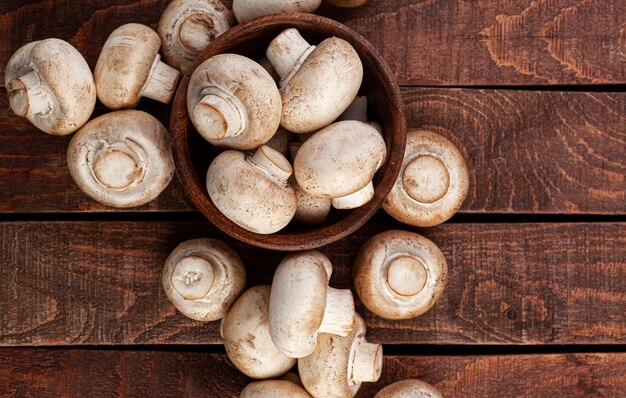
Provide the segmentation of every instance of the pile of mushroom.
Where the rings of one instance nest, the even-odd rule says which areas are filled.
[[[373,177],[387,157],[387,147],[376,123],[367,123],[367,98],[357,97],[363,77],[363,66],[356,51],[348,42],[336,37],[325,39],[316,46],[307,42],[296,29],[290,28],[280,33],[268,46],[266,53],[268,66],[237,54],[222,54],[211,57],[198,66],[191,75],[187,96],[189,116],[198,133],[212,145],[229,149],[216,157],[208,169],[206,179],[207,191],[211,200],[221,213],[240,227],[259,234],[270,234],[280,231],[293,220],[307,224],[319,224],[325,221],[332,207],[342,210],[353,209],[367,204],[374,196]],[[268,70],[275,70],[280,79],[278,86]],[[288,148],[291,148],[291,164],[285,156]],[[290,136],[304,144],[289,143]],[[273,145],[280,151],[270,150]],[[253,150],[254,155],[244,152]]]

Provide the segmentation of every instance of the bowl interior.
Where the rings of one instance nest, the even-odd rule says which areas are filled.
[[[270,42],[283,30],[292,27],[297,28],[309,43],[316,45],[327,38],[335,36],[350,42],[359,54],[364,66],[364,76],[360,94],[368,97],[368,113],[370,120],[378,122],[382,127],[388,151],[387,159],[374,178],[375,196],[368,204],[353,210],[332,210],[325,224],[311,226],[293,222],[286,228],[272,235],[261,235],[243,229],[222,215],[209,198],[204,181],[209,165],[220,151],[213,147],[198,134],[188,117],[186,99],[189,76],[184,77],[178,89],[174,102],[170,129],[172,136],[173,150],[179,176],[187,194],[202,213],[214,224],[229,235],[255,246],[283,251],[304,250],[323,246],[349,235],[365,223],[379,208],[392,187],[401,166],[406,136],[404,114],[399,89],[390,70],[371,45],[354,31],[334,21],[311,14],[279,14],[259,18],[235,27],[219,37],[206,48],[196,61],[196,66],[214,55],[225,53],[234,53],[246,56],[257,61],[263,57]]]

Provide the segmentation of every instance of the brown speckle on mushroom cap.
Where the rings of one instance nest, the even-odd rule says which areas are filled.
[[[278,231],[287,226],[295,214],[297,203],[296,195],[293,189],[288,183],[288,179],[292,172],[291,164],[280,153],[267,146],[261,146],[252,157],[247,157],[245,153],[233,150],[223,152],[214,159],[207,172],[206,182],[208,194],[215,205],[227,218],[243,228],[261,234],[270,234]]]
[[[384,210],[399,221],[413,226],[428,227],[443,223],[455,214],[462,204],[468,191],[469,183],[469,175],[467,166],[461,153],[449,140],[433,132],[422,130],[408,132],[403,165],[395,184],[383,205]]]
[[[277,269],[274,276],[270,300],[270,333],[277,348],[290,357],[301,358],[311,353],[315,348],[318,333],[330,333],[338,335],[347,335],[352,329],[355,311],[351,292],[346,289],[334,289],[327,286],[333,266],[327,257],[318,251],[313,250],[286,256]]]
[[[337,198],[350,195],[366,187],[372,180],[375,173],[385,160],[386,154],[386,147],[383,139],[376,129],[363,122],[355,121],[341,121],[333,124],[321,130],[303,144],[297,154],[294,163],[295,176],[298,183],[303,190],[311,195],[318,197]]]
[[[433,386],[421,380],[408,379],[406,380],[399,381],[385,387],[376,394],[375,398],[443,398],[443,395]]]
[[[268,321],[269,315],[269,308],[270,286],[257,286],[247,290],[238,298],[222,321],[221,326],[222,335],[226,352],[233,363],[241,372],[250,377],[258,379],[262,379],[278,377],[284,374],[296,364],[296,360],[288,357],[283,354],[275,347],[270,336]]]
[[[243,150],[248,150],[256,148],[270,140],[279,128],[282,108],[280,94],[272,77],[261,65],[246,57],[235,54],[220,54],[206,60],[192,74],[187,95],[187,103],[190,117],[198,132],[210,143],[217,146]]]
[[[280,34],[271,42],[266,54],[282,78],[281,87],[283,110],[281,125],[290,131],[300,134],[313,132],[330,124],[345,111],[355,98],[361,85],[363,74],[363,66],[355,49],[347,41],[335,37],[326,39],[310,52],[303,50],[311,47],[295,29],[288,29]]]
[[[67,42],[57,39],[47,39],[29,43],[17,50],[10,59],[6,67],[4,81],[12,110],[19,116],[27,118],[35,127],[49,134],[58,135],[72,134],[88,121],[94,109],[96,100],[96,89],[92,73],[87,63],[79,52]]]
[[[355,289],[362,302],[373,313],[385,319],[408,319],[416,317],[428,311],[442,294],[447,280],[447,265],[444,255],[433,242],[422,236],[412,232],[395,230],[391,230],[376,235],[367,241],[357,255],[353,269]]]
[[[80,129],[70,142],[67,152],[67,164],[72,177],[81,190],[98,202],[114,207],[126,208],[142,205],[156,198],[168,186],[175,170],[168,133],[164,126],[155,118],[145,112],[133,110],[124,110],[106,114],[92,120]]]
[[[145,25],[130,23],[121,26],[112,32],[105,43],[98,59],[94,73],[98,97],[103,104],[112,110],[136,106],[142,97],[148,97],[167,104],[173,95],[179,75],[177,70],[160,61],[159,49],[162,44],[157,33]]]
[[[239,398],[311,398],[311,396],[301,387],[287,380],[266,380],[264,381],[259,381],[248,384],[241,393]]]
[[[298,360],[299,373],[304,386],[311,395],[317,398],[350,398],[357,394],[362,382],[376,382],[380,377],[382,371],[383,359],[382,345],[369,343],[365,337],[366,330],[363,319],[357,314],[355,318],[354,329],[350,334],[344,337],[335,336],[328,334],[319,334],[317,347],[311,354]]]
[[[234,15],[218,0],[174,0],[168,6],[163,13],[159,21],[158,32],[162,42],[162,50],[166,60],[169,64],[185,73],[189,72],[196,58],[205,47],[217,37],[229,29],[235,24]]]
[[[167,297],[181,313],[193,319],[206,322],[221,319],[236,299],[244,289],[246,279],[244,266],[240,258],[229,246],[222,242],[214,239],[204,238],[186,241],[177,246],[166,260],[162,276],[162,284]]]
[[[312,13],[321,5],[321,0],[233,0],[233,10],[237,20],[241,23],[260,16],[281,13],[297,12],[308,13]]]

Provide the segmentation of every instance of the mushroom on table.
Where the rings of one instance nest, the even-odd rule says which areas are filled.
[[[261,16],[280,13],[298,12],[307,13],[313,13],[321,5],[321,0],[233,0],[233,11],[238,21],[242,23],[254,18]]]
[[[357,254],[353,270],[355,290],[363,303],[372,313],[387,319],[408,319],[416,317],[428,311],[441,296],[447,280],[447,265],[444,255],[433,242],[422,236],[412,232],[396,230],[391,230],[376,235],[367,241]]]
[[[94,73],[98,97],[103,104],[112,110],[135,107],[143,96],[165,103],[169,103],[174,93],[179,76],[178,71],[160,60],[159,50],[161,46],[161,41],[157,33],[146,25],[130,23],[121,26],[112,32],[106,41],[99,56]]]
[[[366,330],[364,320],[357,314],[352,332],[344,337],[335,336],[328,334],[320,334],[317,346],[311,354],[298,360],[298,368],[301,379],[307,391],[315,398],[350,398],[356,395],[363,382],[376,382],[380,378],[383,364],[383,356],[382,345],[370,343],[365,338]]]
[[[442,394],[433,386],[421,380],[408,379],[406,380],[399,381],[385,387],[376,394],[374,398],[443,398]]]
[[[307,393],[305,389],[290,381],[284,380],[267,380],[263,381],[258,381],[248,384],[240,394],[239,398],[278,398],[282,397],[287,398],[311,398],[311,395]]]
[[[383,208],[386,212],[399,221],[410,225],[422,227],[431,227],[445,222],[456,213],[462,204],[468,191],[469,183],[469,174],[467,166],[462,155],[452,142],[440,135],[426,130],[416,130],[408,133],[402,169],[393,188],[383,203]]]
[[[67,164],[72,177],[81,190],[98,202],[114,207],[125,208],[143,205],[158,197],[171,181],[175,170],[168,133],[164,126],[154,117],[144,112],[135,110],[122,110],[103,115],[92,120],[82,127],[71,140],[67,150]]]
[[[26,118],[37,128],[51,135],[66,135],[74,133],[88,121],[94,109],[96,101],[96,88],[91,70],[83,57],[71,44],[59,39],[47,39],[29,43],[23,46],[12,55],[5,69],[5,84],[11,109],[19,116]]]
[[[218,0],[174,0],[167,6],[160,19],[158,27],[158,32],[162,42],[162,49],[164,57],[169,64],[184,73],[189,72],[195,60],[202,50],[217,37],[229,29],[235,24],[233,14]]]
[[[270,286],[256,286],[245,291],[236,301],[221,322],[220,332],[224,341],[226,352],[233,363],[240,371],[251,378],[264,379],[279,377],[287,372],[296,364],[297,360],[284,355],[274,344],[270,335],[268,319],[269,315]]]
[[[287,256],[279,265],[274,275],[270,299],[269,321],[271,337],[278,349],[286,355],[295,358],[300,358],[310,354],[315,349],[318,334],[327,333],[340,336],[347,336],[353,328],[355,312],[352,294],[349,289],[335,289],[327,286],[333,269],[329,259],[319,251],[312,250]]]
[[[181,313],[192,319],[206,322],[221,319],[244,289],[246,279],[245,268],[239,256],[227,244],[214,239],[203,238],[186,241],[178,245],[166,260],[162,276],[162,284],[167,297]]]

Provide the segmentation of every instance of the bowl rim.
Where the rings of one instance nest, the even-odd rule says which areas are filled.
[[[173,102],[170,121],[170,132],[172,144],[172,150],[178,177],[187,196],[202,214],[219,230],[238,240],[260,248],[282,251],[299,251],[319,248],[337,241],[350,235],[360,228],[381,208],[382,204],[394,185],[402,166],[407,134],[405,112],[401,92],[393,72],[375,48],[362,36],[350,28],[336,21],[315,14],[295,13],[284,13],[259,17],[234,27],[218,37],[201,52],[190,71],[181,80]],[[196,173],[188,145],[188,135],[191,122],[188,115],[186,98],[190,75],[199,65],[214,54],[214,48],[231,48],[244,42],[243,38],[260,30],[294,27],[298,29],[323,25],[329,37],[339,37],[349,42],[355,49],[361,59],[367,58],[373,74],[379,77],[381,86],[389,89],[385,95],[391,103],[390,118],[391,123],[390,134],[393,137],[386,161],[380,171],[374,198],[364,206],[352,210],[338,221],[329,225],[312,226],[315,230],[280,232],[266,235],[254,233],[243,228],[224,216],[215,206],[208,196],[205,185]]]

